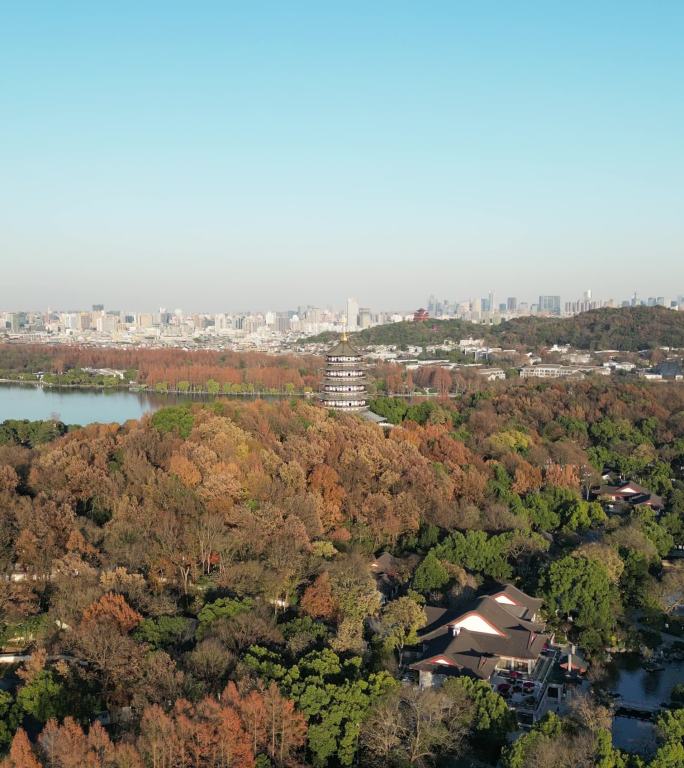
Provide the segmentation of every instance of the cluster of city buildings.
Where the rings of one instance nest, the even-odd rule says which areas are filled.
[[[413,319],[413,313],[375,312],[350,298],[342,310],[309,306],[299,307],[295,310],[231,313],[188,313],[178,308],[172,311],[162,308],[155,312],[132,312],[108,309],[101,305],[93,305],[90,310],[66,311],[34,311],[0,312],[0,332],[27,341],[35,341],[165,345],[181,345],[187,341],[195,344],[198,340],[208,347],[214,346],[276,350],[282,344],[327,331],[359,330],[373,326]]]
[[[619,300],[594,298],[589,288],[577,299],[563,301],[561,295],[541,295],[533,302],[520,300],[512,295],[499,300],[494,291],[490,291],[486,297],[453,302],[447,299],[439,300],[432,294],[429,299],[427,307],[418,311],[421,315],[420,320],[427,317],[460,319],[476,322],[492,323],[517,317],[533,315],[554,317],[571,316],[592,310],[606,307],[610,308],[636,306],[661,306],[677,309],[684,309],[684,295],[668,298],[664,296],[641,298],[635,293],[629,299]]]
[[[622,302],[594,299],[588,289],[579,300],[562,303],[560,295],[540,295],[535,303],[520,301],[514,296],[499,302],[493,291],[483,298],[459,302],[429,298],[426,308],[409,311],[378,311],[363,306],[354,298],[348,298],[342,309],[303,306],[287,311],[266,311],[203,313],[185,312],[181,309],[137,312],[106,308],[101,304],[95,304],[88,310],[60,311],[0,311],[0,334],[26,341],[35,341],[182,346],[186,343],[208,347],[281,351],[294,342],[324,332],[354,332],[375,326],[405,321],[422,322],[432,319],[461,319],[486,325],[525,315],[551,316],[567,316],[602,307],[627,306],[664,306],[684,310],[684,294],[672,299],[653,297],[643,300],[636,295]]]

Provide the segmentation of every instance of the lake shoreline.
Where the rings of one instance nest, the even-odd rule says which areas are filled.
[[[272,393],[228,393],[224,394],[157,392],[153,390],[123,387],[86,387],[82,385],[65,387],[53,385],[39,386],[21,386],[19,382],[0,382],[0,422],[7,420],[25,420],[29,421],[56,420],[66,424],[123,423],[129,420],[139,420],[145,415],[170,406],[185,406],[224,401],[247,402],[260,399],[272,401],[291,399],[306,401],[315,395]]]
[[[249,392],[221,392],[213,393],[206,390],[200,390],[188,391],[176,389],[159,390],[139,385],[123,385],[112,386],[92,384],[66,384],[46,382],[40,380],[32,381],[0,378],[0,385],[18,385],[59,390],[81,390],[97,392],[127,392],[162,396],[169,395],[187,397],[246,397],[257,398],[261,397],[282,398],[298,397],[310,399],[314,397],[316,393],[299,391],[289,393],[264,390],[257,390]]]

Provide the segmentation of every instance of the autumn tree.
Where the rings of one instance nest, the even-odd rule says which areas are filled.
[[[25,731],[20,727],[16,732],[12,741],[9,754],[2,763],[3,768],[41,768],[41,765],[37,758]]]
[[[130,607],[122,595],[108,593],[103,596],[95,603],[87,608],[83,613],[83,623],[96,623],[106,625],[111,624],[123,633],[127,633],[134,629],[142,619],[141,615]]]
[[[141,616],[128,605],[122,596],[108,593],[84,611],[83,618],[77,628],[65,637],[65,643],[75,657],[86,663],[82,673],[101,684],[106,700],[111,704],[122,704],[129,701],[133,693],[134,683],[142,668],[144,648],[137,643],[129,633],[139,623]]]
[[[323,571],[305,590],[300,603],[302,611],[310,616],[328,620],[332,619],[335,613],[336,607],[330,582],[330,576],[327,571]]]
[[[297,754],[306,741],[307,726],[304,715],[296,711],[292,701],[282,696],[275,682],[271,682],[267,687],[257,687],[241,694],[234,683],[230,683],[223,696],[237,711],[250,740],[254,753],[266,753],[276,766],[288,766],[297,763]]]

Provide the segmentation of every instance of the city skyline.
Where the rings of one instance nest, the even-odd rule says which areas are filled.
[[[598,298],[588,288],[579,299],[563,302],[558,294],[540,295],[535,303],[508,296],[501,302],[493,290],[484,297],[462,301],[438,300],[434,294],[429,296],[426,306],[407,312],[364,306],[354,297],[348,297],[342,309],[309,305],[284,310],[256,309],[245,311],[199,312],[162,308],[157,311],[140,311],[107,308],[101,303],[83,309],[7,312],[0,305],[0,333],[15,339],[42,343],[79,341],[103,344],[163,342],[180,344],[202,339],[211,343],[241,343],[272,351],[280,349],[282,341],[286,343],[324,332],[351,332],[404,321],[420,322],[435,319],[456,319],[487,327],[520,317],[568,318],[595,309],[626,307],[661,307],[684,313],[684,294],[672,299],[661,296],[640,297],[635,293],[631,298],[619,300]]]
[[[458,314],[455,308],[470,304],[470,311],[510,314],[522,309],[524,314],[574,314],[602,307],[649,306],[662,306],[681,310],[684,305],[684,290],[671,289],[667,292],[661,289],[649,294],[633,291],[625,295],[602,295],[592,288],[585,288],[576,294],[548,290],[542,293],[514,294],[510,291],[491,289],[458,296],[445,289],[439,294],[433,291],[424,296],[414,296],[414,300],[402,305],[396,301],[379,305],[366,300],[365,293],[338,297],[332,302],[315,301],[305,302],[295,298],[270,304],[258,302],[252,305],[225,302],[218,306],[193,306],[184,300],[174,305],[168,302],[156,303],[146,299],[140,304],[108,304],[103,301],[94,303],[90,300],[80,305],[62,304],[54,299],[43,306],[19,305],[8,300],[0,283],[0,312],[11,313],[79,312],[100,311],[123,313],[156,313],[160,312],[207,315],[226,313],[232,314],[298,312],[308,308],[340,314],[350,311],[350,302],[355,312],[372,310],[376,312],[413,314],[417,308],[426,308],[430,316]]]
[[[659,295],[664,275],[672,286],[684,285],[684,156],[680,134],[684,113],[683,6],[674,2],[543,7],[532,3],[469,7],[437,2],[424,7],[401,3],[290,6],[272,3],[239,6],[207,2],[201,12],[179,3],[48,5],[28,2],[4,8],[0,39],[0,65],[5,74],[0,112],[0,257],[3,266],[1,291],[19,306],[86,306],[96,297],[109,306],[286,306],[292,302],[329,304],[363,289],[366,304],[407,307],[434,290],[435,274],[453,296],[486,295],[492,283],[517,296],[548,294],[551,281],[578,296],[588,283],[601,295]]]

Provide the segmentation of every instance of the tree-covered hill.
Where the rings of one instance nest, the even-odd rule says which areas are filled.
[[[661,346],[684,347],[684,313],[661,307],[629,307],[617,309],[602,308],[567,318],[521,317],[496,325],[482,325],[461,320],[430,320],[423,322],[403,322],[377,326],[352,334],[357,345],[417,345],[438,344],[446,340],[457,341],[466,337],[484,338],[492,344],[505,347],[522,346],[534,348],[552,345],[556,343],[569,344],[580,349],[616,349],[624,351],[635,351]],[[325,342],[334,340],[337,334],[323,333],[308,341]]]
[[[625,351],[635,351],[661,346],[684,347],[684,314],[664,307],[628,307],[617,309],[603,308],[580,314],[570,318],[550,318],[524,317],[513,319],[496,327],[493,332],[503,345],[510,346],[519,344],[534,347],[559,343],[568,344],[581,349],[617,349]]]
[[[589,698],[566,716],[546,720],[508,747],[516,723],[506,700],[484,680],[452,677],[438,690],[407,684],[404,654],[428,619],[423,606],[464,609],[474,595],[509,581],[540,600],[551,630],[575,644],[599,675],[613,646],[637,654],[660,643],[659,627],[684,635],[684,626],[676,614],[684,587],[684,573],[662,568],[662,558],[684,541],[684,387],[598,376],[584,381],[524,381],[451,400],[412,403],[384,398],[379,405],[397,426],[389,434],[355,415],[335,413],[301,400],[229,400],[173,406],[126,424],[93,424],[55,437],[41,423],[5,422],[0,448],[0,649],[26,659],[0,692],[0,768],[305,768],[399,768],[463,763],[502,768],[574,766],[635,767],[637,762],[610,747],[610,712]],[[643,506],[610,514],[586,495],[606,465],[663,498],[663,515]],[[680,765],[684,709],[663,709],[658,720],[659,747],[644,768]],[[396,557],[396,573],[378,579],[373,564],[381,551]],[[412,762],[418,737],[435,761]]]
[[[351,335],[355,343],[359,345],[422,345],[438,344],[448,340],[458,340],[470,337],[480,338],[490,329],[486,326],[458,319],[443,320],[436,319],[430,319],[423,322],[416,322],[408,321],[376,326]],[[330,332],[325,332],[307,340],[313,342],[327,342],[335,340],[338,335]]]

